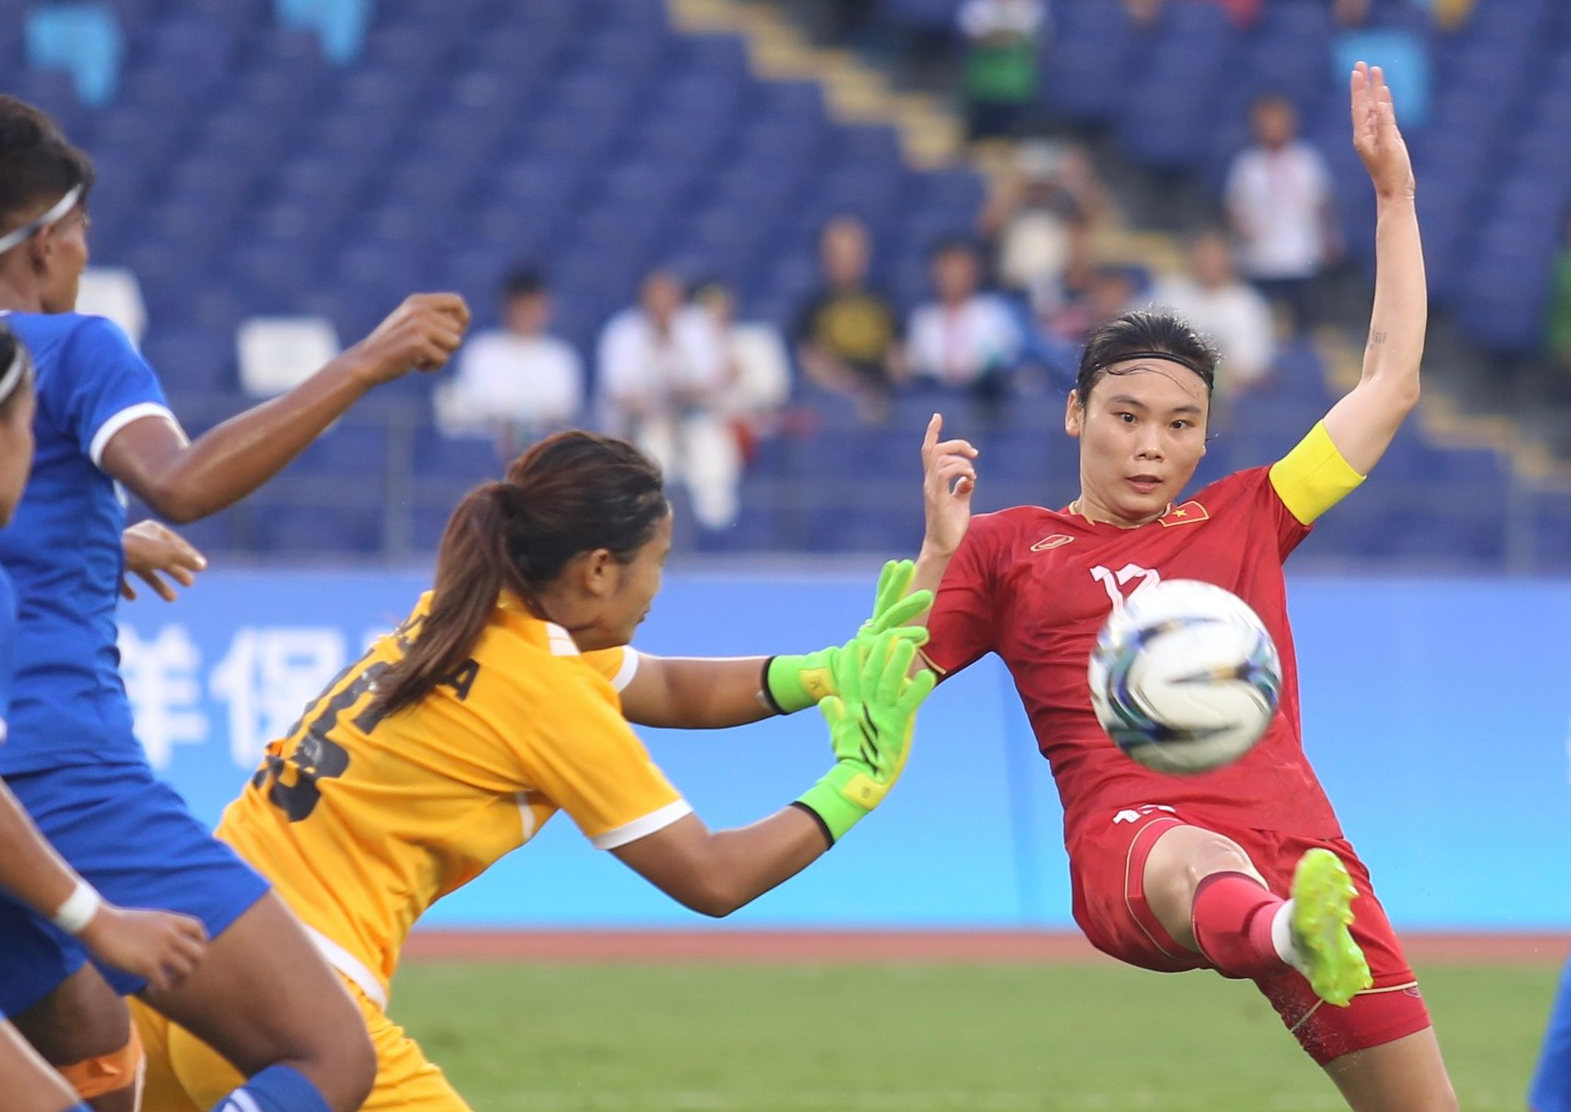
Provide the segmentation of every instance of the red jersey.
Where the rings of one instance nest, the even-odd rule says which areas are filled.
[[[1186,812],[1217,822],[1319,838],[1340,837],[1337,819],[1302,750],[1296,660],[1287,610],[1283,561],[1309,533],[1311,522],[1360,478],[1342,463],[1352,479],[1328,494],[1324,481],[1327,450],[1340,462],[1321,425],[1276,467],[1241,471],[1214,483],[1155,522],[1131,529],[1091,521],[1076,513],[1024,506],[975,517],[943,580],[928,624],[932,637],[924,652],[942,675],[961,670],[991,650],[1003,659],[1014,679],[1042,753],[1050,762],[1064,809],[1066,836],[1093,811],[1145,804],[1183,804]],[[1099,630],[1117,601],[1160,579],[1201,579],[1233,591],[1255,610],[1275,640],[1284,672],[1280,706],[1261,741],[1239,761],[1217,770],[1183,778],[1150,771],[1121,752],[1102,729],[1090,704],[1086,667]],[[1318,437],[1319,459],[1306,461],[1304,450]],[[1305,496],[1303,477],[1322,488]]]

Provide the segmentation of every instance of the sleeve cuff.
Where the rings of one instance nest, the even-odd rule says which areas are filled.
[[[94,434],[89,447],[89,457],[96,467],[102,468],[102,455],[111,439],[126,426],[145,417],[162,416],[179,428],[178,424],[172,412],[163,404],[152,402],[144,402],[135,404],[119,411],[105,421]]]
[[[616,849],[653,834],[661,830],[692,813],[692,807],[683,799],[678,799],[647,815],[609,831],[594,836],[590,839],[595,848],[602,850]]]

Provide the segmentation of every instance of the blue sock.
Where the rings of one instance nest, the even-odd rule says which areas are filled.
[[[93,1110],[87,1103],[79,1103],[70,1107],[66,1112],[93,1112]]]
[[[213,1112],[333,1112],[314,1084],[296,1069],[280,1063],[266,1068],[254,1075],[240,1088],[233,1091],[211,1111]]]

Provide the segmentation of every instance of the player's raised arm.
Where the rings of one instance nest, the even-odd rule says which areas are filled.
[[[1379,67],[1370,68],[1360,61],[1351,76],[1352,138],[1376,192],[1377,209],[1375,293],[1361,379],[1351,392],[1334,405],[1325,419],[1325,428],[1340,455],[1358,474],[1367,474],[1383,455],[1404,419],[1417,403],[1420,391],[1420,368],[1427,322],[1428,292],[1414,197],[1415,183],[1410,157],[1396,121],[1392,98]]]
[[[910,590],[936,593],[949,563],[963,540],[970,522],[971,500],[977,477],[975,466],[978,450],[965,439],[940,440],[942,415],[935,413],[927,426],[921,450],[924,478],[925,532]]]
[[[194,521],[225,508],[254,491],[291,461],[371,388],[415,370],[439,370],[460,344],[470,318],[466,303],[455,293],[411,295],[367,337],[284,394],[233,417],[191,442],[165,412],[148,414],[115,431],[102,451],[101,466],[162,516],[176,522]]]

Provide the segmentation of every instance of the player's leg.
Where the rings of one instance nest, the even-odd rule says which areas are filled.
[[[0,895],[0,1011],[10,1015],[18,1031],[99,1112],[128,1112],[135,1107],[135,1087],[141,1056],[119,996],[94,968],[86,964],[85,954],[72,940],[10,898]]]
[[[1571,1112],[1571,962],[1568,962],[1561,979],[1558,993],[1551,1012],[1528,1101],[1530,1112]]]
[[[214,1048],[248,1078],[243,1089],[251,1101],[233,1101],[236,1108],[258,1107],[266,1112],[355,1112],[371,1088],[376,1071],[375,1056],[359,1013],[336,974],[325,963],[294,916],[274,894],[267,893],[212,941],[206,956],[196,971],[175,989],[143,991],[143,1000]]]
[[[0,1020],[0,1076],[5,1092],[5,1106],[8,1112],[85,1112],[88,1108],[71,1088],[8,1023]]]
[[[133,1015],[147,1045],[149,1066],[144,1106],[146,1112],[205,1112],[243,1081],[232,1065],[194,1035],[140,1004],[133,1004]],[[450,1085],[440,1069],[428,1061],[417,1044],[353,986],[346,986],[355,1000],[376,1051],[377,1065],[376,1085],[361,1107],[362,1112],[470,1112],[469,1107]]]
[[[142,1052],[129,1021],[123,1001],[93,966],[82,966],[36,1004],[14,1017],[16,1029],[59,1073],[63,1080],[97,1112],[134,1112]]]
[[[301,927],[258,874],[195,820],[177,795],[141,765],[75,767],[10,778],[10,785],[51,843],[107,898],[120,905],[165,908],[198,917],[212,941],[200,966],[179,988],[145,998],[214,1045],[247,1075],[248,1100],[238,1106],[270,1112],[353,1112],[369,1089],[375,1072],[374,1057],[354,1006]],[[146,989],[145,981],[114,970],[102,970],[110,985],[126,996]]]
[[[1235,840],[1200,826],[1176,825],[1160,834],[1147,856],[1143,870],[1144,896],[1156,918],[1178,944],[1203,955],[1222,972],[1248,978],[1271,976],[1293,967],[1304,973],[1322,998],[1343,1005],[1370,982],[1367,964],[1349,930],[1355,889],[1338,856],[1323,848],[1310,849],[1299,859],[1288,897],[1273,892],[1249,855]]]
[[[1337,1085],[1353,1112],[1457,1112],[1458,1103],[1448,1078],[1433,1028],[1426,1029],[1381,1045],[1351,1052],[1325,1065],[1326,1072]]]
[[[1291,874],[1294,864],[1312,847],[1336,852],[1357,892],[1351,936],[1367,959],[1372,985],[1356,994],[1346,1007],[1334,1007],[1322,1000],[1300,974],[1288,973],[1256,981],[1304,1050],[1329,1074],[1355,1112],[1454,1112],[1457,1106],[1420,988],[1382,906],[1373,891],[1367,870],[1346,841],[1313,842],[1278,835],[1274,846],[1263,844],[1258,859],[1267,877],[1278,883]]]

